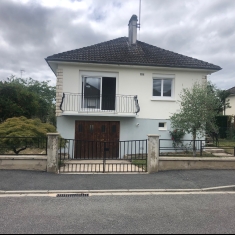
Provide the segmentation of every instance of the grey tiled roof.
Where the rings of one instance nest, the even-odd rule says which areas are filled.
[[[235,95],[235,87],[232,88],[227,91],[230,91],[231,95]]]
[[[188,68],[203,69],[216,70],[220,70],[220,67],[206,62],[182,55],[166,50],[157,47],[137,40],[137,45],[129,45],[129,41],[127,37],[122,37],[113,40],[86,47],[79,49],[53,55],[46,58],[46,61],[65,61],[78,62],[89,63],[112,64],[137,65],[149,66],[166,67]]]

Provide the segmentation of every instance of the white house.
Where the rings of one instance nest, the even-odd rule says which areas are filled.
[[[230,104],[231,108],[227,109],[226,110],[226,115],[230,115],[235,116],[235,87],[232,88],[228,90],[230,92],[229,101],[230,99]]]
[[[129,25],[129,37],[123,37],[83,48],[53,55],[45,59],[57,78],[57,107],[56,111],[58,132],[65,138],[70,139],[77,139],[102,141],[131,140],[146,139],[148,134],[159,134],[163,138],[170,139],[169,131],[171,128],[169,117],[179,109],[178,103],[179,95],[183,88],[191,87],[193,83],[206,81],[208,75],[221,70],[220,67],[209,63],[159,48],[137,40],[137,16],[133,15],[130,20]]]

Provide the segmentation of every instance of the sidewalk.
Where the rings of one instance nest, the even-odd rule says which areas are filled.
[[[158,173],[149,175],[147,174],[126,175],[116,174],[104,174],[64,175],[60,175],[38,172],[16,171],[6,171],[2,170],[0,173],[0,191],[12,191],[45,190],[115,190],[146,189],[150,190],[151,189],[157,190],[158,189],[198,189],[224,186],[235,185],[235,170],[219,170],[221,171],[205,170],[179,171],[158,172]]]

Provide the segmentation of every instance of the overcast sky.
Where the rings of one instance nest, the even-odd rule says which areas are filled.
[[[24,69],[23,77],[30,77],[40,80],[50,80],[54,86],[56,79],[44,59],[50,55],[91,45],[124,36],[128,36],[128,22],[133,14],[139,15],[139,0],[0,0],[0,79],[2,80],[12,75],[21,76],[21,70]],[[221,66],[223,70],[208,77],[219,89],[228,89],[235,86],[235,0],[142,0],[141,30],[138,36],[138,40],[169,50]]]

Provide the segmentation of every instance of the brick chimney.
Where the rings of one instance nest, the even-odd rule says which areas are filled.
[[[138,18],[136,15],[133,15],[130,20],[129,23],[129,41],[130,45],[134,45],[133,44],[135,45],[137,41],[137,30],[138,24],[137,26]]]

